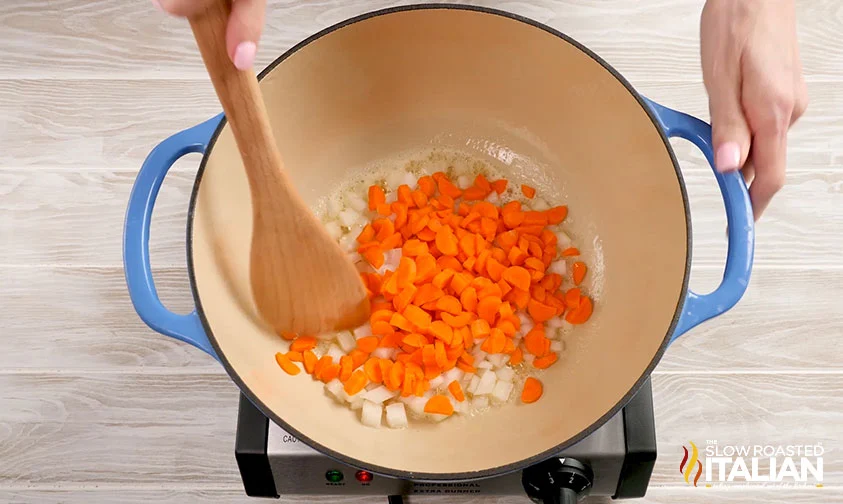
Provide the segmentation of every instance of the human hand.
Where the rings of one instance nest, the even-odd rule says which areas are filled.
[[[701,25],[701,54],[704,82],[708,91],[716,169],[725,172],[741,169],[748,183],[755,219],[759,218],[785,181],[787,133],[790,127],[805,111],[808,100],[798,49],[794,0],[707,0],[702,14]]]
[[[231,13],[226,32],[226,45],[228,54],[235,66],[240,70],[250,69],[254,63],[257,47],[264,23],[266,0],[233,0]],[[151,0],[158,9],[176,16],[189,17],[202,11],[208,3],[219,0]]]

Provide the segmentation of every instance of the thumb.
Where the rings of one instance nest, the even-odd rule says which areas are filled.
[[[228,53],[236,67],[240,70],[246,70],[251,68],[254,62],[258,44],[264,24],[266,0],[234,0],[226,34],[226,44]]]
[[[712,87],[709,92],[709,101],[712,129],[712,137],[715,155],[715,168],[722,173],[740,169],[746,161],[750,149],[751,137],[750,131],[741,106],[740,86],[736,78],[735,81],[720,84]]]

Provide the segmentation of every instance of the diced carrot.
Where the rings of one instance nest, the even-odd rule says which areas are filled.
[[[411,239],[405,241],[402,250],[402,257],[416,257],[424,253],[428,253],[428,245],[425,243],[417,239]]]
[[[446,344],[450,345],[452,341],[453,337],[453,328],[443,321],[438,320],[434,321],[430,324],[430,333],[436,338],[443,341]]]
[[[516,366],[523,361],[523,354],[521,348],[516,348],[511,355],[509,362],[509,366]]]
[[[591,316],[593,309],[593,305],[591,300],[589,297],[583,296],[579,301],[578,306],[572,309],[566,315],[565,320],[572,324],[578,325],[586,322]]]
[[[580,285],[584,279],[587,271],[587,267],[585,263],[580,261],[576,261],[572,266],[572,278],[575,285]]]
[[[537,357],[541,357],[547,354],[550,350],[550,340],[545,335],[543,326],[538,325],[527,333],[524,338],[524,344],[527,351]]]
[[[462,312],[462,305],[458,299],[449,295],[447,295],[442,297],[437,300],[436,308],[437,310],[447,312],[453,315],[456,315]]]
[[[549,367],[553,364],[558,360],[558,354],[551,352],[544,356],[534,359],[533,366],[538,369],[545,369]]]
[[[318,361],[317,357],[312,351],[308,350],[303,353],[303,361],[306,373],[310,374],[314,374],[314,369]]]
[[[568,212],[567,206],[558,206],[546,211],[547,216],[549,224],[554,225],[559,224],[564,221],[567,216]]]
[[[291,351],[285,354],[288,359],[293,362],[303,362],[303,355],[301,352]]]
[[[494,297],[491,296],[480,299],[478,303],[477,310],[478,316],[485,320],[490,324],[494,324],[501,300],[499,297]]]
[[[432,279],[437,272],[437,267],[435,258],[430,253],[423,253],[416,257],[416,284]]]
[[[442,226],[436,233],[435,241],[437,249],[444,255],[455,256],[459,251],[458,244],[458,240],[449,226]]]
[[[409,284],[397,295],[393,298],[393,302],[395,310],[401,312],[410,304],[418,289],[415,285]]]
[[[429,176],[423,176],[418,179],[418,183],[419,189],[423,193],[428,197],[434,196],[436,189],[436,184],[434,180]]]
[[[357,348],[348,353],[352,360],[352,369],[356,369],[361,366],[365,364],[369,357],[369,353],[365,352],[358,348]]]
[[[490,354],[497,354],[502,352],[506,343],[506,336],[499,328],[492,328],[489,337],[485,340],[481,346],[481,350]]]
[[[463,191],[462,198],[467,201],[474,201],[483,200],[489,193],[489,191],[486,191],[479,187],[475,186],[472,186]]]
[[[454,199],[458,198],[462,195],[462,191],[451,182],[445,177],[440,177],[437,182],[438,184],[438,188],[440,193]]]
[[[580,255],[580,251],[576,248],[574,247],[569,247],[562,251],[561,254],[562,257],[572,257]]]
[[[459,402],[463,402],[465,400],[465,396],[460,385],[458,381],[454,380],[448,385],[448,389],[456,400]]]
[[[382,371],[379,363],[380,359],[373,357],[368,359],[364,365],[364,371],[368,380],[373,383],[381,383],[383,379]]]
[[[536,192],[535,188],[525,184],[521,184],[521,190],[525,197],[529,199],[531,199],[535,196]]]
[[[284,354],[278,351],[275,356],[276,361],[281,368],[289,375],[296,375],[300,373],[301,369]]]
[[[472,312],[476,310],[478,300],[476,288],[472,287],[465,287],[460,294],[460,300],[462,307],[465,311]]]
[[[453,277],[455,272],[451,269],[445,269],[440,272],[433,277],[432,284],[437,287],[441,289],[445,289],[448,285]]]
[[[371,242],[375,237],[375,231],[371,224],[367,224],[358,236],[356,241],[361,244],[365,244]]]
[[[368,207],[370,211],[375,211],[378,205],[385,202],[385,194],[384,190],[380,187],[376,185],[373,185],[368,188]]]
[[[490,334],[491,328],[490,323],[486,320],[481,318],[476,320],[471,323],[471,331],[473,338],[477,339],[481,339],[486,337]]]
[[[310,350],[316,347],[317,341],[315,337],[311,336],[300,336],[290,344],[290,351],[303,352],[307,350]]]
[[[432,414],[439,414],[441,415],[450,416],[454,411],[453,405],[447,397],[442,395],[435,395],[428,400],[424,408],[424,412]]]
[[[492,182],[491,185],[492,189],[499,195],[506,191],[507,185],[508,185],[508,181],[504,179],[500,179]]]
[[[431,321],[431,317],[429,313],[414,305],[408,305],[403,313],[404,317],[414,326],[425,332],[430,327]]]
[[[417,268],[415,261],[410,257],[404,257],[402,256],[400,260],[398,268],[396,272],[398,289],[402,289],[413,284],[416,278]]]
[[[539,380],[533,377],[528,377],[525,381],[521,397],[522,402],[527,403],[527,404],[536,402],[543,395],[543,385]]]
[[[340,371],[340,364],[330,364],[323,369],[318,378],[325,383],[327,383],[339,377]]]
[[[536,323],[544,322],[552,318],[556,315],[556,310],[554,308],[534,299],[529,301],[527,308],[530,315]]]
[[[385,260],[383,251],[375,244],[376,246],[366,249],[365,251],[359,252],[364,259],[373,267],[377,269],[384,265]]]
[[[518,266],[512,266],[503,271],[502,278],[505,280],[513,287],[525,291],[529,291],[531,280],[530,274],[524,267]]]

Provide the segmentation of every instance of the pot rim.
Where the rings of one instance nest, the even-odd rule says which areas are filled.
[[[214,131],[204,152],[191,193],[187,222],[187,265],[189,281],[198,316],[212,346],[228,374],[242,392],[260,411],[283,429],[312,448],[339,462],[383,476],[422,482],[432,482],[476,480],[508,474],[541,462],[570,447],[589,436],[621,411],[624,406],[634,397],[648,379],[669,345],[671,336],[675,330],[688,293],[692,247],[692,232],[689,201],[684,179],[674,152],[667,136],[659,124],[655,115],[643,98],[619,72],[594,52],[572,38],[553,28],[535,20],[506,11],[482,6],[453,4],[418,3],[376,10],[352,17],[323,29],[301,41],[283,53],[258,74],[257,79],[261,80],[288,58],[312,42],[344,27],[381,16],[409,11],[441,9],[470,11],[499,16],[524,23],[553,35],[577,48],[603,67],[633,96],[648,116],[660,136],[669,155],[677,177],[684,206],[687,238],[684,276],[681,291],[673,317],[663,340],[648,366],[624,396],[600,418],[568,440],[532,456],[510,464],[472,472],[444,473],[412,472],[368,464],[355,458],[339,453],[304,435],[286,422],[269,408],[248,388],[222,352],[207,319],[197,290],[193,259],[193,226],[199,187],[204,173],[209,155],[227,122],[224,116]]]

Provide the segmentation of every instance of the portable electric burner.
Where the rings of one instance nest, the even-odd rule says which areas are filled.
[[[554,457],[523,471],[480,480],[466,480],[447,482],[427,482],[404,480],[382,476],[341,463],[316,451],[283,430],[265,416],[242,395],[240,400],[235,453],[247,496],[279,498],[283,495],[367,495],[388,497],[391,504],[400,503],[404,495],[443,494],[499,495],[527,495],[538,503],[572,503],[586,495],[610,496],[616,499],[644,497],[656,458],[656,444],[651,384],[648,380],[633,399],[618,414],[589,436]]]

